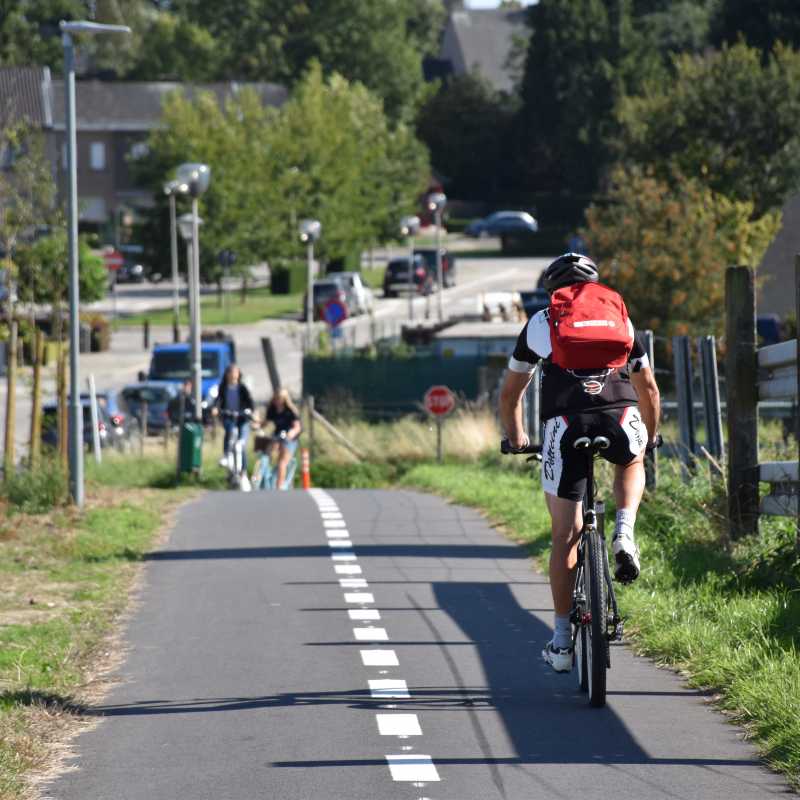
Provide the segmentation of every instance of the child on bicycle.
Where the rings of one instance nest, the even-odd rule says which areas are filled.
[[[212,414],[221,416],[224,430],[223,443],[223,456],[219,463],[223,466],[227,463],[232,438],[231,434],[235,427],[238,432],[238,440],[242,442],[242,474],[246,476],[247,462],[247,444],[254,405],[251,394],[247,386],[241,381],[241,372],[237,365],[232,363],[226,369],[222,380],[218,387],[216,399]]]
[[[558,673],[571,671],[573,659],[570,613],[577,558],[577,546],[583,522],[582,504],[588,468],[585,456],[572,447],[577,436],[606,436],[612,443],[602,456],[615,464],[614,494],[617,510],[613,546],[616,580],[627,582],[637,579],[640,571],[639,552],[634,539],[634,523],[645,485],[644,454],[647,447],[657,446],[660,397],[642,338],[635,332],[619,295],[598,283],[598,269],[589,257],[569,252],[549,264],[540,283],[551,294],[551,306],[533,315],[521,332],[508,365],[500,397],[500,416],[511,447],[522,450],[530,443],[522,425],[522,399],[538,361],[543,361],[542,394],[543,443],[542,454],[542,483],[552,526],[552,549],[550,559],[550,582],[555,612],[554,634],[541,655]],[[568,368],[567,344],[570,327],[583,345],[575,362],[581,368]],[[593,348],[592,336],[604,344]],[[598,363],[586,362],[593,352]]]

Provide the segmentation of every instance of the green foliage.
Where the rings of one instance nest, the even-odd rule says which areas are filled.
[[[67,482],[65,473],[56,461],[46,460],[36,469],[20,469],[6,477],[1,487],[2,493],[9,505],[9,510],[33,514],[45,513],[65,503],[67,498]]]
[[[800,18],[795,0],[720,0],[713,24],[713,39],[717,44],[724,43],[732,44],[743,38],[749,44],[759,49],[766,54],[772,50],[776,42],[781,41],[796,48],[800,46]]]
[[[485,78],[476,71],[442,83],[437,90],[420,109],[417,120],[417,133],[430,150],[432,161],[439,172],[451,179],[447,191],[462,200],[490,201],[502,196],[503,184],[508,177],[507,139],[515,110],[514,105],[504,93],[496,92]]]
[[[763,63],[760,52],[740,43],[702,56],[682,55],[674,60],[675,78],[647,82],[640,96],[628,97],[621,102],[619,115],[622,126],[619,153],[625,159],[641,165],[654,166],[659,177],[666,178],[676,169],[683,175],[702,180],[716,192],[738,200],[753,202],[757,214],[782,205],[787,196],[800,185],[800,133],[796,124],[800,111],[800,54],[780,45]]]
[[[300,257],[303,251],[297,237],[296,220],[303,217],[319,218],[324,230],[315,255],[329,261],[358,249],[395,228],[398,217],[411,208],[428,172],[426,152],[404,124],[390,125],[379,100],[360,84],[351,84],[338,75],[326,80],[319,65],[312,67],[290,101],[279,110],[264,108],[255,92],[243,91],[221,108],[215,96],[203,93],[192,101],[176,93],[164,104],[164,125],[150,134],[148,156],[135,164],[139,179],[155,191],[156,205],[142,234],[150,262],[166,271],[168,254],[162,246],[167,237],[168,214],[161,186],[178,163],[198,160],[212,166],[211,189],[199,201],[204,223],[201,238],[201,270],[205,280],[217,280],[222,272],[215,255],[224,248],[237,252],[237,268],[268,259],[272,262]]]
[[[363,462],[351,464],[341,464],[317,460],[312,466],[312,481],[314,486],[341,489],[372,488],[388,487],[393,484],[397,471],[391,464]]]
[[[32,3],[24,0],[0,0],[0,63],[7,65],[28,66],[35,64],[48,64],[58,69],[63,61],[63,52],[57,23],[63,19],[79,19],[85,16],[85,4],[79,0],[38,0]]]
[[[618,168],[613,175],[608,194],[587,210],[587,227],[582,233],[593,255],[599,263],[603,279],[624,293],[631,317],[638,327],[655,329],[661,336],[722,333],[724,312],[724,269],[733,264],[757,264],[780,226],[780,214],[768,214],[754,220],[754,204],[732,200],[714,193],[698,182],[673,176],[673,186],[637,169],[629,170]]]
[[[49,234],[17,249],[18,287],[20,299],[24,301],[58,306],[66,301],[69,281],[67,233],[63,230],[54,230]],[[103,298],[107,291],[108,274],[102,257],[93,252],[86,236],[81,236],[79,242],[79,288],[82,302],[93,302]]]

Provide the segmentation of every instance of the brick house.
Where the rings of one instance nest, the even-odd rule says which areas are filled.
[[[284,87],[268,83],[240,83],[234,82],[188,85],[175,82],[126,82],[79,79],[76,83],[76,106],[78,165],[79,221],[82,229],[98,231],[112,228],[122,211],[135,214],[136,210],[151,205],[152,197],[147,189],[136,185],[130,170],[130,161],[146,154],[146,139],[150,131],[160,124],[162,103],[168,94],[175,91],[194,93],[211,90],[222,102],[247,87],[255,89],[266,105],[281,106],[289,95]],[[5,119],[24,118],[45,133],[46,147],[62,197],[66,184],[65,92],[63,80],[53,80],[47,67],[0,68],[0,107],[6,109]],[[5,117],[0,111],[0,125]]]

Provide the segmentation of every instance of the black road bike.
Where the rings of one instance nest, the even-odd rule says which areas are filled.
[[[572,447],[586,454],[588,462],[588,478],[583,504],[583,526],[578,543],[576,576],[570,615],[573,634],[573,657],[580,689],[588,694],[589,704],[596,708],[605,707],[607,672],[610,668],[610,642],[621,639],[623,634],[623,621],[619,614],[609,566],[604,530],[604,504],[595,497],[594,460],[596,455],[610,446],[609,438],[602,436],[591,437],[586,436],[576,439]],[[512,449],[507,440],[503,440],[500,451],[505,454],[532,454],[532,459],[541,460],[541,445],[531,445],[521,450]]]

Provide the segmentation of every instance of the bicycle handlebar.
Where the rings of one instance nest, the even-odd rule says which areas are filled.
[[[507,455],[511,454],[515,455],[524,454],[541,454],[542,450],[542,445],[529,442],[529,443],[526,447],[519,449],[513,448],[510,444],[508,438],[501,440],[500,449],[501,454]]]

